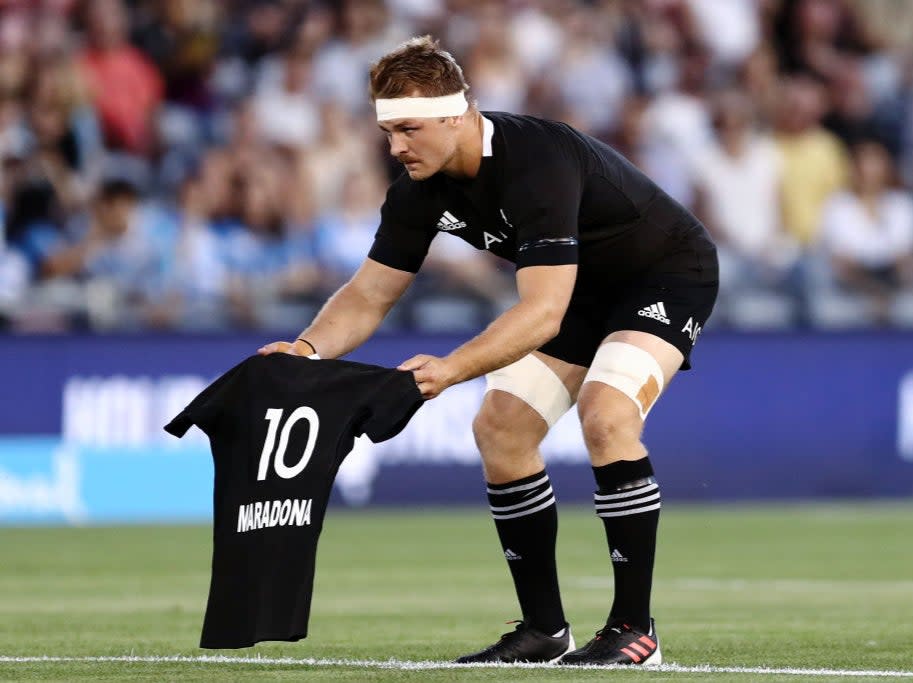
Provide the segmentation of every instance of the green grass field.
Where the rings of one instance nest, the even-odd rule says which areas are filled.
[[[28,528],[0,529],[0,680],[350,680],[470,681],[673,680],[747,681],[846,680],[846,672],[864,670],[913,681],[913,505],[806,505],[694,507],[666,504],[663,515],[653,607],[666,662],[678,665],[657,671],[538,668],[409,668],[408,662],[443,662],[494,641],[517,614],[508,574],[486,509],[330,512],[322,537],[309,638],[298,643],[267,644],[241,651],[202,651],[197,646],[209,577],[210,533],[209,527]],[[612,589],[601,525],[589,509],[563,507],[558,555],[565,605],[578,642],[586,641],[604,620]],[[198,659],[208,655],[265,658],[260,662],[226,662]],[[43,656],[61,658],[65,661],[13,661]],[[760,667],[801,671],[761,672]],[[110,656],[114,661],[86,659]]]

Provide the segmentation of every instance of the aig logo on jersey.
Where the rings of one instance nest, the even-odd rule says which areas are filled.
[[[436,226],[439,231],[452,231],[465,228],[467,224],[465,221],[461,221],[448,211],[444,211]]]

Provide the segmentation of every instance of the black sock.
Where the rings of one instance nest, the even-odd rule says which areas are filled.
[[[537,474],[504,484],[488,484],[488,498],[504,554],[510,568],[524,620],[528,625],[549,635],[554,635],[566,626],[558,585],[555,553],[557,530],[557,512],[554,495],[547,474],[543,471]]]
[[[635,461],[619,461],[592,469],[599,488],[594,497],[596,512],[604,524],[614,575],[614,599],[609,619],[619,619],[648,633],[650,625],[650,600],[660,502],[660,493],[649,458],[645,458]]]

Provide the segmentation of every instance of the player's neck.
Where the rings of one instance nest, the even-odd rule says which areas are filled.
[[[473,109],[469,114],[469,119],[463,130],[454,155],[441,171],[445,174],[456,179],[471,179],[477,176],[480,168],[483,152],[483,144],[482,140],[483,132],[482,116],[478,110]]]

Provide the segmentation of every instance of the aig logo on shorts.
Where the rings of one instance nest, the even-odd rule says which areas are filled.
[[[696,342],[698,337],[702,330],[702,326],[697,322],[693,320],[693,317],[689,317],[687,322],[680,332],[682,332],[688,335],[691,340],[693,346]]]

